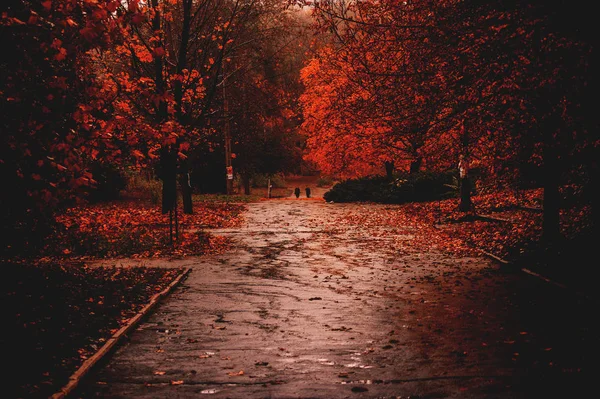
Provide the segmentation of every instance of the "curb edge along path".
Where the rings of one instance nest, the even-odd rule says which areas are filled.
[[[530,276],[535,277],[549,284],[553,285],[557,287],[571,292],[579,297],[584,298],[594,298],[588,293],[583,292],[575,289],[571,287],[553,280],[543,275],[533,271],[525,267],[518,267],[518,270]],[[511,267],[516,267],[513,263],[502,258],[494,254],[484,250],[477,248],[480,252],[489,258],[504,266]]]
[[[152,296],[150,300],[142,309],[114,334],[106,342],[96,353],[85,361],[69,378],[69,382],[57,392],[50,397],[50,399],[65,399],[70,393],[74,391],[82,380],[97,364],[101,360],[106,356],[111,353],[115,346],[122,338],[136,327],[146,315],[154,309],[162,298],[168,295],[190,272],[192,268],[186,268],[164,289],[160,292]]]

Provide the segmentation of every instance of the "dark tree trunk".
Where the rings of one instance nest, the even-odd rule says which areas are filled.
[[[459,162],[459,177],[460,197],[459,210],[463,212],[468,212],[473,210],[473,205],[471,197],[471,181],[469,177],[469,171],[470,167],[469,162],[469,145],[470,143],[469,130],[463,123],[462,135],[461,139],[462,151],[461,158]]]
[[[190,182],[190,177],[188,164],[187,160],[183,160],[182,167],[179,172],[179,182],[182,194],[183,204],[183,210],[185,214],[193,214],[192,194],[192,190]]]
[[[591,214],[592,228],[591,237],[598,237],[600,233],[600,173],[597,158],[591,161],[591,165],[590,178],[588,190],[591,192]],[[599,151],[597,150],[594,152],[600,157]]]
[[[187,61],[188,46],[190,35],[190,28],[191,16],[192,0],[183,0],[183,19],[181,39],[178,55],[178,60],[176,70],[177,74],[181,75],[186,67]],[[189,160],[183,160],[179,178],[183,202],[183,210],[185,214],[193,214],[192,192],[189,177]],[[182,103],[183,89],[181,80],[176,80],[174,86],[175,110],[176,117],[179,123],[183,125],[185,123],[182,111]]]
[[[395,165],[393,161],[385,161],[384,164],[385,169],[386,173],[386,177],[389,179],[391,179],[393,178],[393,174],[395,167]]]
[[[165,214],[175,209],[176,203],[176,195],[177,191],[176,184],[177,156],[169,147],[162,147],[160,154],[160,163],[161,167],[160,176],[163,183],[162,186],[162,213]]]
[[[544,189],[543,198],[543,211],[542,234],[542,239],[548,244],[556,243],[560,236],[559,211],[560,207],[559,184],[559,176],[560,174],[557,156],[553,141],[553,135],[546,131],[543,153],[544,171],[544,180],[543,185]]]
[[[242,178],[244,190],[244,194],[246,195],[250,195],[250,176],[251,175],[243,173],[245,174],[242,174]]]
[[[419,172],[422,165],[422,161],[423,161],[422,157],[417,157],[412,161],[411,162],[409,171],[411,175],[412,174]]]
[[[160,151],[160,159],[161,179],[163,183],[162,192],[162,213],[165,214],[174,210],[176,205],[177,165],[177,159],[175,151],[169,146],[163,146]],[[161,57],[154,57],[155,89],[159,100],[156,106],[156,120],[157,124],[162,124],[167,120],[168,116],[167,103],[163,100],[165,89],[165,83],[163,75],[163,61]],[[152,22],[152,29],[158,33],[161,29],[161,16],[159,8],[158,0],[152,0],[151,4],[155,13]]]
[[[466,212],[471,211],[473,206],[471,198],[471,182],[469,176],[464,177],[460,178],[460,196],[459,211]]]
[[[183,0],[183,15],[181,39],[178,53],[178,57],[176,69],[176,74],[182,74],[184,69],[186,68],[187,60],[188,45],[190,37],[190,30],[191,14],[192,0]],[[175,113],[177,118],[180,123],[183,123],[182,105],[183,89],[183,85],[181,80],[175,80],[174,85]]]

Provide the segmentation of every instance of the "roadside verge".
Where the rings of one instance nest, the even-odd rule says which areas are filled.
[[[149,302],[133,317],[107,340],[105,344],[92,356],[85,361],[69,378],[69,382],[49,398],[53,399],[64,399],[78,386],[80,382],[102,358],[111,352],[119,341],[123,337],[135,328],[148,313],[154,309],[161,299],[170,293],[190,272],[192,268],[186,268],[164,289],[158,293],[152,296]]]
[[[484,250],[477,248],[480,252],[489,258],[502,265],[502,266],[511,267],[520,271],[526,274],[537,278],[562,289],[567,290],[572,292],[578,296],[587,298],[591,298],[590,295],[572,288],[564,284],[560,283],[540,274],[529,269],[524,267],[519,267],[508,261],[491,253]]]

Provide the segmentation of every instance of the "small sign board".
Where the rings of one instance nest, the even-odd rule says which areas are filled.
[[[233,179],[233,170],[232,166],[228,166],[226,167],[227,179]]]

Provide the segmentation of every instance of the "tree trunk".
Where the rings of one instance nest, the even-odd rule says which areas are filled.
[[[417,157],[413,160],[411,161],[409,173],[411,174],[419,172],[422,164],[423,158],[419,156],[420,157]]]
[[[182,194],[183,206],[183,210],[185,214],[193,214],[192,193],[188,163],[188,160],[183,160],[182,167],[179,172],[179,181]]]
[[[163,183],[162,192],[162,213],[165,214],[173,210],[176,205],[176,177],[177,171],[176,156],[173,150],[170,146],[163,146],[160,151],[160,159],[161,179]],[[163,74],[163,61],[161,57],[154,57],[154,69],[155,91],[159,100],[155,108],[156,122],[159,125],[165,122],[168,117],[168,111],[166,102],[164,100],[165,84]],[[152,22],[152,27],[154,31],[159,32],[161,28],[161,16],[159,6],[157,0],[152,0],[151,4],[155,13]],[[161,45],[160,41],[157,46]]]
[[[176,69],[176,74],[181,75],[186,67],[187,61],[188,44],[190,37],[191,10],[192,6],[192,0],[183,0],[183,15],[181,39],[179,47],[177,64]],[[174,81],[174,89],[175,111],[176,117],[180,123],[183,123],[182,105],[183,89],[183,82],[179,79]]]
[[[394,162],[392,161],[385,161],[384,164],[385,169],[386,173],[386,177],[389,179],[391,179],[393,178],[393,174],[395,167]]]
[[[598,237],[600,233],[600,190],[598,190],[600,182],[600,172],[598,164],[597,158],[594,158],[591,163],[590,179],[588,188],[591,193],[591,218],[592,226],[591,237]],[[600,151],[596,150],[592,150],[597,154]]]
[[[549,132],[545,132],[545,140],[543,152],[544,172],[544,180],[543,185],[544,189],[543,198],[543,211],[542,234],[542,238],[544,242],[549,245],[556,243],[560,236],[559,211],[560,206],[559,185],[559,168],[557,156],[553,141],[553,135]]]
[[[459,210],[463,212],[468,212],[473,209],[473,205],[471,197],[472,185],[471,187],[472,182],[469,176],[469,166],[466,160],[465,161],[466,157],[462,157],[459,163],[459,177],[460,197]]]
[[[244,190],[244,194],[246,195],[250,195],[250,175],[248,174],[242,174],[242,178]]]
[[[471,182],[468,176],[464,176],[466,177],[460,178],[460,197],[459,210],[463,212],[467,212],[471,211],[473,206],[471,198]]]
[[[165,214],[173,210],[176,205],[176,195],[177,191],[176,184],[176,167],[177,169],[176,160],[177,162],[176,155],[169,147],[162,147],[160,153],[161,176],[162,184],[162,213]]]
[[[186,67],[187,59],[188,46],[190,35],[190,28],[192,0],[183,0],[183,19],[181,39],[178,56],[178,60],[176,70],[177,75],[181,75]],[[192,192],[189,177],[189,173],[190,167],[188,159],[182,161],[182,166],[179,171],[180,175],[179,178],[183,201],[183,210],[185,214],[193,214]],[[182,111],[182,105],[183,89],[181,80],[176,80],[174,86],[175,112],[178,122],[183,125],[185,123]]]
[[[470,142],[469,131],[465,125],[464,120],[461,129],[461,137],[462,153],[459,162],[459,176],[460,196],[459,211],[466,212],[472,211],[473,207],[471,196],[471,182],[469,176],[469,146]]]

